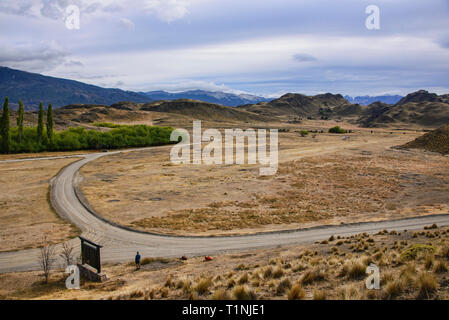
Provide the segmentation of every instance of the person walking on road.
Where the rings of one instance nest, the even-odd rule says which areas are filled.
[[[136,270],[140,270],[140,261],[141,257],[139,253],[138,251],[135,257]]]

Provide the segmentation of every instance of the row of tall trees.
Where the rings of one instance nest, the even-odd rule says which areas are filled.
[[[4,101],[2,116],[0,120],[0,133],[2,137],[1,141],[2,149],[4,153],[9,153],[11,148],[10,127],[10,117],[9,100],[7,96]],[[19,99],[19,107],[16,120],[18,129],[17,142],[22,144],[24,125],[24,107],[23,102]],[[53,109],[51,104],[50,104],[47,111],[46,126],[46,131],[48,140],[52,142],[54,135],[54,130]],[[42,101],[39,107],[38,117],[37,134],[37,143],[41,144],[43,140],[44,128],[44,111]]]

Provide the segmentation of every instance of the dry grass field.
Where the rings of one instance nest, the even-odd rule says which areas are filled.
[[[42,284],[43,277],[37,272],[12,273],[0,275],[0,298],[13,299],[218,299],[316,299],[344,299],[348,300],[371,299],[449,299],[449,280],[448,273],[449,251],[449,228],[443,228],[433,225],[419,231],[381,231],[375,235],[361,234],[348,237],[332,237],[315,244],[306,246],[294,246],[221,255],[214,257],[213,261],[204,261],[204,257],[192,257],[186,261],[171,259],[143,258],[142,269],[136,272],[132,263],[103,266],[103,270],[110,279],[103,283],[82,282],[80,290],[67,290],[64,285],[66,276],[60,270],[53,273],[48,284]],[[365,288],[366,266],[372,263],[377,264],[380,272],[380,290],[369,290]]]
[[[266,177],[259,176],[258,165],[200,165],[172,165],[169,160],[169,148],[104,157],[85,166],[81,171],[85,179],[81,186],[83,193],[96,211],[110,220],[138,229],[163,233],[208,235],[244,233],[306,227],[321,224],[338,224],[344,222],[368,221],[447,212],[449,205],[449,163],[445,157],[435,154],[394,150],[388,148],[411,140],[418,134],[414,132],[396,132],[351,128],[355,131],[349,135],[349,139],[343,141],[342,136],[319,132],[325,130],[322,123],[312,122],[304,128],[319,131],[302,138],[297,128],[280,134],[280,162],[278,174]]]
[[[59,243],[77,235],[77,229],[61,219],[51,207],[49,201],[50,179],[58,173],[61,168],[77,160],[76,158],[68,159],[29,161],[10,163],[0,163],[0,221],[0,251],[9,251],[40,247],[46,240],[50,243]]]

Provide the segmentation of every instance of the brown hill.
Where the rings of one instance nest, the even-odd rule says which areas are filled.
[[[301,94],[288,93],[270,102],[265,102],[252,105],[248,105],[240,107],[250,112],[272,117],[275,116],[286,118],[295,117],[311,117],[324,116],[328,114],[331,115],[334,108],[351,104],[340,94],[335,95],[329,93],[313,96],[308,96]]]
[[[163,113],[172,113],[190,117],[194,119],[214,121],[241,121],[248,122],[252,121],[261,122],[273,121],[273,118],[250,112],[241,108],[229,107],[211,103],[187,99],[178,99],[180,100],[166,101],[158,101],[144,104],[140,110],[145,111],[149,111]]]
[[[422,149],[443,154],[449,154],[449,123],[437,129],[427,133],[420,137],[406,144],[399,147],[399,148],[410,149]]]
[[[381,127],[391,125],[413,125],[436,128],[449,122],[449,102],[448,95],[439,96],[435,94],[422,90],[410,94],[403,98],[395,105],[389,105],[377,102],[370,105],[357,122],[362,126],[367,127]]]

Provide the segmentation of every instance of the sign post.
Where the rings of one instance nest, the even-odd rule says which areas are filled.
[[[104,281],[107,277],[101,273],[101,259],[100,250],[102,246],[91,241],[83,237],[79,236],[81,243],[81,257],[82,261],[80,267],[81,275],[92,281]]]

